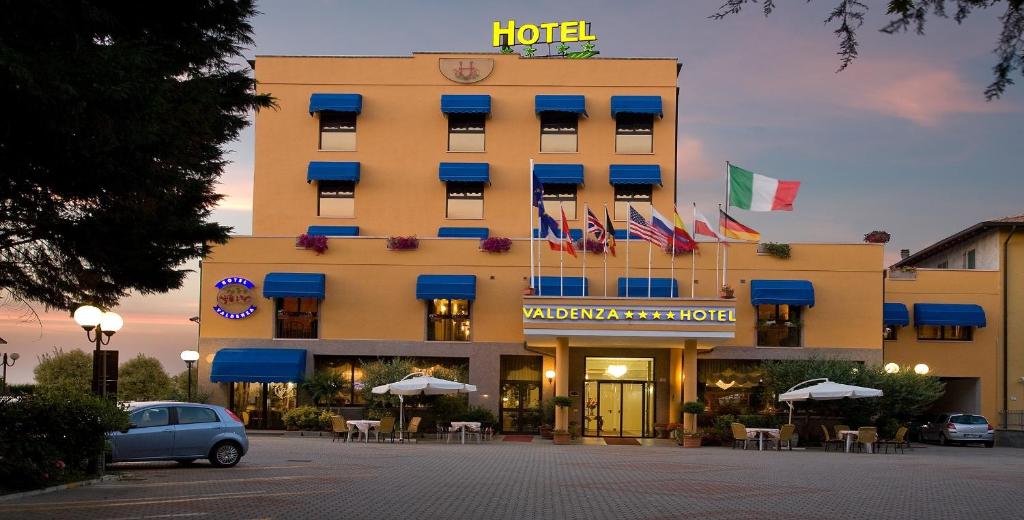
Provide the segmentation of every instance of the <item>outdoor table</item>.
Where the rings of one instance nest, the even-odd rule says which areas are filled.
[[[364,443],[368,441],[368,433],[371,428],[377,428],[380,424],[380,420],[351,420],[346,423],[351,426],[355,426],[364,437]]]
[[[481,426],[481,422],[451,422],[451,429],[459,429],[461,434],[461,443],[465,445],[465,431],[467,427],[479,430]]]
[[[858,430],[841,430],[837,432],[837,433],[845,438],[845,452],[849,453],[851,451],[853,443],[853,439],[858,436]],[[873,453],[873,448],[871,444],[868,444],[866,447],[867,453]]]
[[[778,435],[780,431],[779,429],[767,428],[746,428],[747,433],[758,433],[758,450],[763,452],[763,443],[764,437],[766,433]]]

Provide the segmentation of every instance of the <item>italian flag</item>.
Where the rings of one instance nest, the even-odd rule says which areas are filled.
[[[729,206],[752,211],[791,211],[800,186],[800,181],[786,181],[760,175],[730,164],[729,169]]]

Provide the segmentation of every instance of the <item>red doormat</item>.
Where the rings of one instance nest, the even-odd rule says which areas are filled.
[[[607,445],[619,445],[638,446],[641,444],[637,439],[633,438],[607,437],[602,437]]]
[[[535,438],[530,435],[506,435],[503,437],[503,441],[510,442],[531,442]]]

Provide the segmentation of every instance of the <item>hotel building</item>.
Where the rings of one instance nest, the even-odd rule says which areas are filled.
[[[355,415],[361,411],[360,364],[377,358],[410,357],[422,366],[465,366],[478,391],[469,402],[494,410],[505,432],[535,432],[542,400],[558,394],[575,398],[568,418],[587,435],[651,436],[655,423],[680,421],[680,403],[703,398],[712,408],[727,405],[759,410],[771,402],[760,390],[758,366],[765,359],[836,357],[877,364],[890,357],[900,363],[935,363],[928,346],[903,348],[905,332],[894,342],[883,341],[883,301],[949,303],[954,297],[933,298],[919,287],[932,276],[920,272],[917,282],[887,282],[881,244],[793,244],[790,259],[764,254],[755,243],[730,245],[727,275],[716,269],[715,243],[703,244],[699,255],[671,255],[624,235],[627,203],[649,216],[652,205],[670,216],[677,193],[677,136],[680,66],[676,59],[542,59],[500,54],[417,53],[399,57],[258,56],[252,63],[260,91],[275,96],[278,107],[257,113],[252,233],[216,247],[202,262],[200,381],[216,403],[232,407],[254,428],[280,428],[280,413],[304,400],[295,383],[319,371],[337,371],[353,384],[332,403]],[[603,220],[606,207],[618,235],[616,256],[589,255],[563,258],[537,240],[538,274],[531,287],[531,158],[544,189],[545,207],[557,219],[564,210],[574,238],[581,237],[588,207]],[[324,254],[295,245],[301,234],[327,238]],[[512,239],[508,252],[487,252],[480,244],[488,236]],[[732,298],[723,298],[718,289],[722,275],[735,290]],[[419,246],[410,250],[389,237],[417,237]],[[971,303],[992,304],[988,295]],[[979,361],[979,372],[993,369]]]

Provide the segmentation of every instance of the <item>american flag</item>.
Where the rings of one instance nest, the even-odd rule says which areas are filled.
[[[653,244],[663,248],[668,244],[666,236],[661,233],[647,222],[641,214],[634,208],[630,205],[629,210],[629,220],[628,231],[629,235],[636,235]]]
[[[587,210],[586,229],[587,234],[593,233],[596,241],[602,245],[602,247],[606,249],[606,237],[607,233],[605,227],[595,214],[588,208]]]

